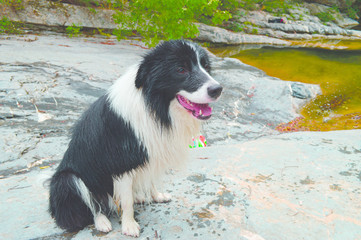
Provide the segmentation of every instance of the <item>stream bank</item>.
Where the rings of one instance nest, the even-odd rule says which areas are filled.
[[[316,85],[282,81],[236,59],[212,57],[215,78],[225,86],[221,100],[214,104],[214,116],[203,126],[210,147],[191,149],[191,157],[187,169],[170,172],[164,182],[164,190],[173,196],[171,203],[142,205],[135,205],[135,217],[142,228],[141,239],[171,239],[288,240],[302,239],[315,240],[331,238],[336,240],[361,239],[360,209],[361,153],[360,130],[321,132],[304,132],[281,134],[274,128],[278,124],[298,117],[297,109],[320,91]],[[48,190],[44,182],[53,174],[69,143],[70,129],[85,109],[98,97],[131,65],[137,63],[148,50],[138,45],[139,41],[119,41],[102,38],[70,38],[54,35],[0,36],[0,129],[2,137],[0,142],[0,185],[1,239],[66,239],[83,240],[96,238],[107,239],[135,239],[121,235],[121,224],[117,215],[109,217],[114,229],[107,234],[96,231],[93,224],[77,233],[68,233],[57,227],[48,212]]]
[[[343,47],[347,42],[326,43],[317,48],[295,47],[287,47],[253,46],[253,48],[244,49],[236,47],[210,48],[211,51],[220,57],[229,57],[236,58],[247,64],[254,66],[265,71],[267,75],[273,76],[287,81],[300,82],[319,85],[322,93],[308,102],[299,111],[302,116],[288,123],[282,124],[276,128],[281,131],[298,131],[302,130],[321,131],[355,129],[361,129],[361,52],[361,41],[358,42],[352,41],[354,50]],[[334,46],[334,50],[328,49]]]
[[[232,45],[245,44],[261,44],[286,45],[291,44],[286,40],[333,39],[354,40],[361,39],[361,31],[353,30],[347,28],[357,25],[357,22],[345,16],[339,15],[337,23],[330,23],[324,24],[319,18],[312,15],[310,9],[320,8],[322,12],[328,6],[313,4],[305,4],[291,9],[289,14],[285,14],[285,23],[269,23],[269,20],[278,17],[264,11],[246,11],[239,9],[231,23],[232,25],[243,24],[247,25],[243,32],[231,31],[218,27],[210,26],[198,23],[199,30],[199,34],[195,40],[213,43]],[[21,8],[13,8],[5,5],[0,10],[1,16],[5,16],[11,21],[23,23],[30,28],[27,30],[31,32],[47,29],[57,30],[63,30],[67,27],[76,26],[80,28],[97,30],[100,32],[110,32],[118,26],[113,21],[112,16],[115,12],[114,10],[99,8],[94,9],[87,7],[75,5],[67,3],[42,0],[37,1],[29,0],[24,0]]]

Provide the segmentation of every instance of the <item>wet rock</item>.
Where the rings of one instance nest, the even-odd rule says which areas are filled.
[[[305,97],[307,93],[313,97],[319,92],[319,87],[315,85],[311,85],[300,83],[294,85],[295,91],[292,90],[291,86],[292,82],[282,81],[276,78],[270,77],[260,70],[245,64],[236,59],[225,58],[223,59],[213,59],[213,76],[223,85],[224,89],[221,100],[213,105],[214,113],[212,121],[204,129],[205,136],[211,144],[215,144],[232,143],[267,135],[277,134],[274,127],[283,122],[288,122],[299,116],[298,111],[310,98],[295,98],[295,96]]]
[[[307,85],[301,83],[293,82],[295,83],[291,83],[291,89],[292,93],[291,93],[293,97],[303,99],[308,99],[314,97],[314,96]]]

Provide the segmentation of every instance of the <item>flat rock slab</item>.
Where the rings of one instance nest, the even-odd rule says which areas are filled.
[[[306,93],[318,92],[313,86],[297,85],[267,76],[261,71],[233,59],[223,59],[212,57],[214,77],[226,87],[221,100],[215,105],[213,118],[204,126],[210,147],[203,149],[194,149],[187,170],[171,173],[165,180],[164,189],[173,195],[173,201],[166,204],[136,205],[136,218],[142,227],[141,239],[240,239],[245,240],[273,239],[277,240],[314,239],[361,239],[361,184],[361,130],[320,133],[306,132],[280,135],[274,128],[280,121],[288,121],[297,116],[297,107],[308,98]],[[98,237],[104,239],[128,239],[120,233],[121,225],[116,215],[112,216],[113,231],[107,234],[99,233],[91,226],[75,234],[66,233],[57,227],[47,212],[48,204],[48,189],[43,184],[52,174],[66,149],[70,128],[82,112],[99,96],[131,65],[136,64],[147,51],[139,42],[124,41],[118,42],[113,39],[87,38],[69,39],[59,35],[43,36],[26,35],[15,37],[0,37],[0,174],[0,239],[89,239]]]
[[[187,170],[171,173],[166,178],[164,189],[173,195],[173,201],[165,204],[136,205],[136,217],[142,228],[140,239],[201,239],[284,240],[307,239],[311,240],[328,239],[340,240],[361,238],[361,204],[360,200],[361,188],[361,145],[360,130],[321,133],[317,132],[302,132],[262,138],[236,145],[228,145],[194,149]],[[48,192],[42,183],[53,173],[54,167],[38,169],[25,174],[16,175],[0,180],[0,200],[1,224],[0,239],[87,239],[99,237],[103,239],[132,239],[121,235],[121,224],[115,215],[111,217],[114,230],[107,234],[100,233],[90,226],[77,233],[70,234],[58,229],[47,212]]]

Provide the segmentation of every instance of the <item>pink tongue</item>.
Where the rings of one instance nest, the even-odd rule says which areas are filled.
[[[186,109],[192,112],[193,115],[198,118],[205,118],[209,117],[212,113],[212,111],[211,106],[210,108],[208,104],[202,104],[194,103],[188,100],[182,96],[178,95],[177,94],[177,98],[180,104]]]

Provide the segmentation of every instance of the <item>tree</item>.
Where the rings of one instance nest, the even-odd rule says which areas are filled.
[[[119,26],[114,33],[119,39],[126,37],[124,34],[124,30],[135,30],[141,35],[148,46],[154,46],[161,40],[165,40],[185,38],[194,38],[198,32],[198,28],[194,23],[202,17],[209,18],[213,24],[219,24],[228,19],[231,18],[231,14],[227,11],[220,10],[221,3],[220,0],[135,0],[133,1],[129,1],[125,8],[118,12],[113,16],[115,23],[119,24]]]

